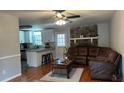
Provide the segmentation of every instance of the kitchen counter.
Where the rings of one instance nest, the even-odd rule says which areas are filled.
[[[55,54],[55,49],[45,48],[41,48],[39,49],[28,49],[27,52],[27,62],[30,68],[31,67],[37,67],[43,65],[41,64],[42,62],[42,55],[50,53],[52,53],[54,58]]]
[[[53,51],[55,49],[45,48],[41,48],[37,49],[29,49],[26,51],[31,52],[39,52],[50,51],[50,50]]]

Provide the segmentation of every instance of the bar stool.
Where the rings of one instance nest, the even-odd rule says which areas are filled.
[[[51,63],[51,62],[53,58],[53,57],[52,53],[48,53],[47,56],[46,61],[47,63]]]
[[[45,64],[46,59],[46,55],[42,55],[42,60],[41,64]]]
[[[53,54],[52,53],[48,53],[43,55],[42,56],[42,64],[46,64],[51,63],[51,62],[53,59]]]
[[[53,53],[50,53],[50,62],[53,61]]]
[[[47,55],[46,53],[46,64],[48,64],[50,60],[49,56],[49,52]]]

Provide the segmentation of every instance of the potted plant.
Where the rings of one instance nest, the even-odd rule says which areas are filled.
[[[64,47],[63,52],[63,57],[66,58],[67,56],[68,48],[66,47]]]

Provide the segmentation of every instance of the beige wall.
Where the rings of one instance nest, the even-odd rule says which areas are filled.
[[[19,43],[18,35],[19,37],[18,30],[18,19],[15,17],[8,15],[4,14],[0,14],[0,57],[8,56],[18,54],[19,52],[19,46],[18,41]]]
[[[54,42],[55,40],[55,33],[53,29],[51,30],[52,29],[48,30],[44,30],[40,32],[42,32],[43,43],[48,42]]]
[[[98,39],[98,46],[107,47],[109,47],[110,39],[110,35],[109,37],[110,33],[110,23],[108,22],[105,22],[97,24],[98,26],[98,36],[99,34]]]
[[[17,18],[14,16],[9,15],[5,14],[1,14],[0,12],[0,81],[5,81],[11,79],[16,76],[20,75],[21,73],[20,55],[19,48],[19,31],[18,18]]]
[[[111,22],[111,26],[110,39],[110,46],[115,50],[122,54],[123,60],[122,58],[123,70],[123,76],[124,74],[124,11],[116,11],[112,18]]]

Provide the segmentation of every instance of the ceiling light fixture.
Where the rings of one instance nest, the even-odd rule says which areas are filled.
[[[63,18],[62,14],[58,12],[57,15],[56,13],[57,18]]]
[[[60,19],[61,20],[59,20],[55,23],[58,25],[65,25],[66,24],[65,20]]]

